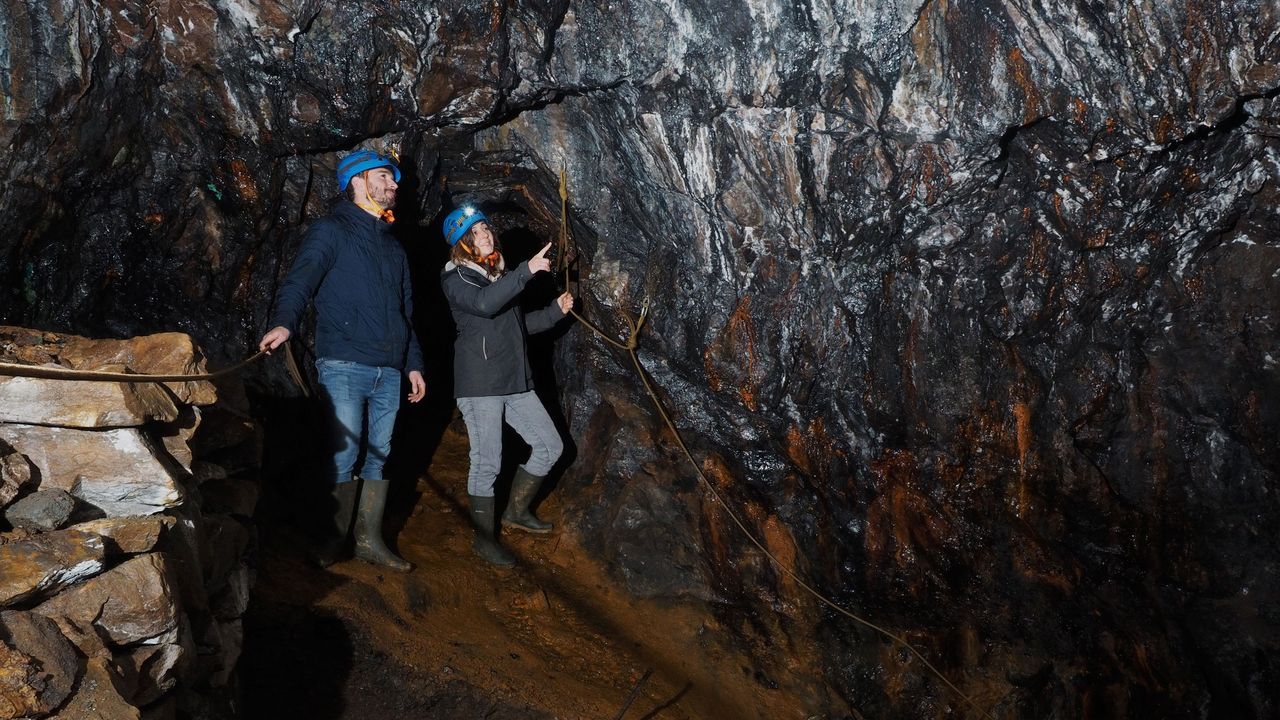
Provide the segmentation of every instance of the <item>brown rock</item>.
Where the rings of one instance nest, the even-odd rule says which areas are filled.
[[[190,471],[193,463],[193,454],[190,444],[192,438],[200,427],[202,419],[202,410],[194,406],[184,406],[180,409],[178,417],[169,422],[155,424],[153,428],[163,444],[166,451],[184,468]]]
[[[0,422],[89,428],[94,427],[120,427],[141,425],[149,419],[173,420],[179,413],[168,391],[154,383],[137,384],[0,376]],[[119,371],[120,367],[107,369]]]
[[[74,627],[95,629],[101,637],[118,646],[149,641],[172,641],[176,637],[177,621],[176,599],[172,592],[163,557],[157,553],[150,553],[130,559],[115,568],[64,592],[36,607],[35,611],[60,623],[68,623]]]
[[[64,342],[58,356],[62,362],[77,369],[98,369],[115,365],[122,365],[139,374],[199,374],[207,371],[203,354],[194,344],[189,336],[183,333],[160,333],[123,340],[107,339],[91,339],[68,335],[62,337]],[[216,390],[211,382],[204,381],[165,384],[182,402],[195,405],[211,405],[217,400]]]
[[[73,646],[50,620],[34,613],[8,611],[0,613],[0,719],[45,715],[63,703],[70,694],[81,673],[83,662]]]
[[[16,451],[4,441],[0,439],[0,508],[4,507],[18,495],[31,478],[31,465],[27,458]]]
[[[156,645],[143,645],[115,655],[116,664],[120,668],[124,695],[135,705],[146,705],[158,699],[177,684],[185,659],[184,649],[178,644],[165,643]]]
[[[60,488],[111,516],[130,516],[154,514],[182,502],[181,490],[173,474],[158,458],[149,440],[137,429],[86,430],[28,425],[0,424],[0,438],[25,455],[38,469],[41,479],[40,486]]]
[[[140,711],[124,699],[117,685],[120,681],[119,677],[113,672],[107,660],[102,658],[92,658],[87,661],[85,671],[73,696],[59,712],[50,716],[50,720],[139,720]]]
[[[141,517],[104,518],[77,524],[68,529],[100,535],[105,539],[106,550],[110,554],[136,554],[148,552],[154,549],[164,529],[173,525],[174,519],[167,516],[153,515]]]
[[[96,574],[102,569],[105,550],[101,537],[70,530],[63,530],[34,536],[26,540],[0,545],[0,607],[51,594],[61,588]]]

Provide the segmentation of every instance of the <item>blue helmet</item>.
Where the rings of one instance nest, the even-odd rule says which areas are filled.
[[[400,182],[401,174],[395,160],[390,157],[379,154],[369,150],[359,150],[349,154],[340,160],[337,166],[336,175],[340,191],[345,191],[353,177],[363,172],[380,167],[385,167],[390,169],[396,182]]]
[[[488,222],[487,217],[480,211],[470,206],[465,206],[452,211],[446,218],[443,226],[445,239],[450,246],[454,246],[476,222]]]

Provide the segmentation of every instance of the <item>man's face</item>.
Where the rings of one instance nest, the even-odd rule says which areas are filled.
[[[362,197],[366,192],[371,199],[383,208],[390,209],[394,207],[396,200],[396,191],[398,186],[390,169],[383,167],[369,170],[363,177],[359,176],[352,179],[357,198]]]

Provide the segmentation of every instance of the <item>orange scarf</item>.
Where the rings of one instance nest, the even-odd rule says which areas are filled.
[[[497,274],[498,265],[502,257],[500,253],[495,250],[488,255],[483,257],[479,257],[474,249],[463,241],[461,243],[464,249],[474,258],[476,263],[484,267],[488,275],[492,277]]]

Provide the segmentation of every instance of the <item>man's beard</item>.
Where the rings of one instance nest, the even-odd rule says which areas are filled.
[[[380,193],[370,193],[371,199],[381,207],[386,209],[390,209],[394,208],[396,201],[396,191],[392,190],[385,190]]]

